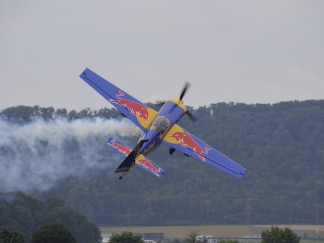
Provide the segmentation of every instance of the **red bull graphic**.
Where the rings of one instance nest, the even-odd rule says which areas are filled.
[[[131,149],[130,149],[126,146],[117,142],[113,137],[111,140],[110,138],[107,144],[112,147],[113,147],[120,151],[119,152],[124,154],[126,157],[131,153]]]
[[[143,166],[148,169],[157,176],[159,177],[160,176],[159,172],[160,173],[164,171],[160,168],[153,165],[153,163],[152,163],[147,159],[141,159],[136,161]]]
[[[211,148],[207,146],[205,146],[204,150],[188,133],[184,132],[175,132],[170,135],[170,137],[171,137],[180,143],[183,147],[188,148],[190,147],[200,158],[201,160],[205,161],[205,158],[201,155],[204,154],[208,154],[208,152]]]
[[[147,122],[149,121],[149,114],[148,110],[143,104],[132,101],[121,97],[125,95],[123,91],[122,93],[121,89],[117,95],[116,94],[117,100],[117,101],[112,99],[108,100],[112,103],[119,104],[123,106],[128,108],[132,114],[143,119]]]

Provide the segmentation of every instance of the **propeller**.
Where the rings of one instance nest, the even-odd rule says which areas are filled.
[[[190,120],[194,122],[198,120],[197,119],[191,112],[187,111],[186,110],[186,114],[190,119]]]
[[[191,84],[188,82],[186,82],[184,86],[180,95],[179,100],[181,100],[181,102],[183,98]],[[186,113],[186,114],[190,119],[191,120],[194,122],[198,120],[197,119],[192,113],[187,110]]]
[[[179,97],[179,101],[180,100],[182,101],[183,98],[191,85],[189,82],[186,82],[183,88]],[[189,118],[190,120],[194,122],[198,120],[197,119],[191,112],[187,110],[185,113]],[[164,100],[158,100],[154,103],[159,106],[163,106],[164,105],[166,101]]]
[[[163,106],[166,102],[166,100],[156,100],[154,104],[158,106]]]
[[[191,84],[188,82],[186,82],[184,87],[183,88],[183,89],[180,95],[179,99],[182,100],[184,96]]]

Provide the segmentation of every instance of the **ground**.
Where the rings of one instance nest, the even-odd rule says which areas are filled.
[[[184,238],[192,231],[197,230],[199,234],[210,235],[214,235],[220,237],[241,237],[255,235],[260,235],[262,231],[271,227],[270,225],[212,225],[210,226],[153,226],[131,227],[126,226],[124,227],[100,227],[100,230],[105,233],[112,233],[110,232],[119,233],[125,231],[131,231],[134,233],[164,233],[166,238]],[[309,237],[315,237],[318,235],[324,240],[324,225],[317,226],[313,225],[281,225],[278,227],[288,227],[295,231],[298,235],[302,237],[306,235]]]

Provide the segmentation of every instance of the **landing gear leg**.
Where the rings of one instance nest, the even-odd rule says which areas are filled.
[[[175,149],[174,148],[170,148],[169,153],[171,156],[175,151]]]

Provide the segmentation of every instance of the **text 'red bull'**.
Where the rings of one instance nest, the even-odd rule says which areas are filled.
[[[208,150],[212,149],[207,146],[206,145],[204,149],[187,133],[183,132],[176,132],[170,135],[170,136],[177,141],[184,147],[186,148],[190,147],[204,162],[205,160],[204,156],[201,155],[204,154],[208,154]]]
[[[149,113],[146,107],[143,105],[139,103],[123,98],[120,97],[125,95],[124,94],[122,91],[118,91],[120,92],[116,95],[117,101],[112,99],[108,100],[111,102],[128,108],[132,114],[143,119],[147,122],[148,122],[149,118]]]
[[[131,149],[130,149],[126,146],[119,143],[114,139],[111,139],[107,144],[117,149],[127,157],[131,152]]]
[[[145,159],[140,159],[142,160],[138,160],[138,164],[139,163],[145,167],[146,168],[153,172],[155,175],[160,176],[159,173],[163,170],[160,168],[156,168],[150,161]]]

